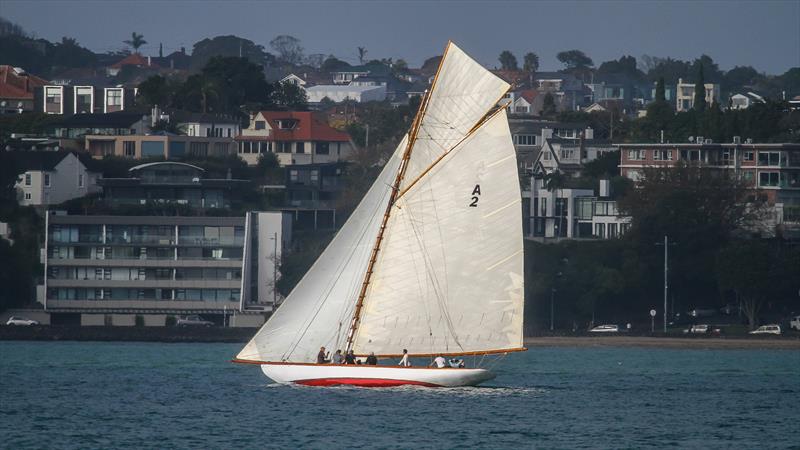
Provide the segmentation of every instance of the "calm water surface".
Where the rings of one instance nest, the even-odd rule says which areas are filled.
[[[384,389],[291,387],[271,384],[256,367],[234,365],[227,362],[241,346],[228,344],[154,344],[150,343],[0,342],[0,448],[329,448],[333,447],[430,448],[640,448],[652,447],[695,448],[800,448],[800,351],[686,350],[611,348],[539,348],[505,358],[496,368],[499,377],[484,387],[451,389],[404,388]]]

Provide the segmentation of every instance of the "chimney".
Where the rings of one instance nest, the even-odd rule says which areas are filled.
[[[185,47],[181,47],[180,50],[181,54],[185,55],[186,54]]]
[[[741,137],[739,136],[733,136],[733,143],[736,144],[741,144]]]

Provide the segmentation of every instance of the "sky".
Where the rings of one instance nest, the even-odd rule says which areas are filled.
[[[163,43],[165,54],[185,46],[189,52],[195,42],[211,36],[234,34],[267,47],[274,36],[286,34],[299,38],[307,54],[332,54],[351,63],[358,63],[357,46],[367,47],[367,59],[401,58],[416,68],[427,58],[441,53],[449,38],[487,67],[498,66],[497,55],[506,48],[515,54],[521,65],[523,55],[531,50],[540,56],[540,71],[561,69],[555,54],[568,49],[581,49],[598,64],[625,55],[647,55],[691,60],[704,53],[712,56],[724,71],[739,65],[749,65],[769,74],[779,74],[800,65],[800,0],[774,1],[485,1],[302,1],[288,1],[82,0],[0,0],[0,15],[40,37],[53,41],[65,36],[76,38],[80,44],[98,52],[122,49],[133,31],[143,34],[148,43],[141,49],[144,54],[157,55],[159,43]]]

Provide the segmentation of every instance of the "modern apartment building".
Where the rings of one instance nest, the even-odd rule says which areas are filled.
[[[694,107],[695,83],[685,82],[681,79],[679,79],[676,89],[676,109],[678,112],[691,110]],[[705,93],[706,105],[719,104],[720,100],[720,85],[712,83],[704,83]]]
[[[203,314],[220,322],[223,315],[238,313],[240,326],[259,326],[264,316],[243,314],[251,305],[260,305],[262,309],[270,309],[278,299],[274,289],[278,262],[282,250],[291,241],[291,226],[289,217],[280,212],[252,212],[240,217],[118,216],[61,215],[49,212],[46,217],[44,308],[51,316],[51,322],[87,325],[134,325],[138,314],[148,326],[164,326],[167,317],[188,314]]]
[[[101,135],[85,135],[85,150],[95,158],[101,158],[105,156],[115,156],[135,159],[154,158],[174,159],[186,156],[201,157],[223,157],[236,154],[236,144],[232,138],[224,137],[211,137],[189,136],[166,134],[154,134],[150,135],[123,135],[119,136]]]
[[[137,90],[133,88],[118,86],[68,85],[46,84],[44,86],[36,88],[34,92],[34,111],[49,114],[69,115],[76,114],[111,113],[129,109],[133,106]]]

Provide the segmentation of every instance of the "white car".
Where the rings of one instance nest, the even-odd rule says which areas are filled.
[[[711,331],[711,327],[709,325],[705,324],[697,324],[699,325],[694,325],[690,328],[689,329],[684,331],[684,332],[694,334],[705,334],[710,332]]]
[[[615,333],[619,332],[619,328],[618,325],[601,325],[593,328],[589,330],[589,332],[596,333]]]
[[[770,334],[781,335],[781,329],[780,325],[774,324],[769,325],[765,325],[761,326],[755,330],[749,332],[749,334]]]
[[[198,326],[209,327],[214,325],[214,323],[203,319],[197,315],[191,315],[179,318],[176,322],[176,326],[181,327],[194,326]]]
[[[800,314],[796,316],[792,317],[790,321],[790,329],[794,329],[795,330],[800,331]]]
[[[35,320],[32,320],[21,317],[16,316],[12,316],[6,323],[6,325],[22,326],[26,326],[39,325],[39,322]]]

